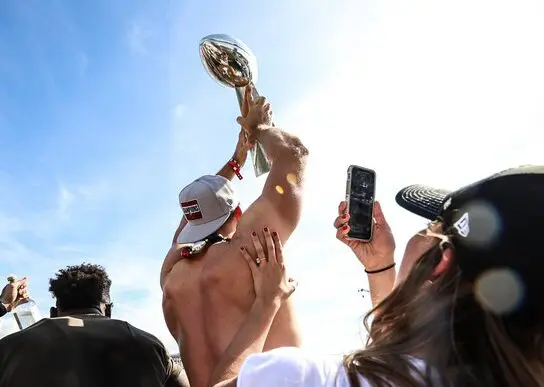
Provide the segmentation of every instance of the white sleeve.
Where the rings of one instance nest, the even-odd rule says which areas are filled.
[[[339,363],[336,361],[331,363],[307,356],[300,348],[279,348],[271,351],[249,356],[243,364],[238,377],[237,387],[266,387],[319,386],[328,386],[336,384],[333,381],[338,374]]]

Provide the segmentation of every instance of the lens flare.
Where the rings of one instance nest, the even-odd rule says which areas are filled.
[[[476,282],[474,291],[476,299],[487,309],[496,314],[506,314],[514,311],[522,304],[525,291],[523,281],[516,272],[508,268],[501,268],[488,270],[479,277]]]
[[[293,185],[297,183],[297,179],[295,174],[293,173],[288,173],[286,176],[286,178],[287,182]]]

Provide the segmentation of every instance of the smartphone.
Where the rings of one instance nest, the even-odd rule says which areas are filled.
[[[347,210],[350,216],[349,222],[350,230],[346,236],[350,239],[365,241],[369,241],[372,239],[373,227],[373,212],[375,197],[375,192],[376,174],[373,170],[354,165],[350,165],[347,172],[346,196]]]

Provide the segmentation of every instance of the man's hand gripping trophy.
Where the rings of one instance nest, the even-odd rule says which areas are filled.
[[[265,97],[261,96],[256,99],[253,98],[252,89],[253,89],[251,85],[245,88],[244,102],[242,109],[242,116],[238,117],[237,122],[242,126],[242,131],[240,134],[239,145],[242,137],[243,136],[247,145],[246,152],[247,157],[247,149],[251,148],[254,144],[256,139],[256,131],[258,131],[261,126],[273,126],[272,113],[270,103],[267,102]]]

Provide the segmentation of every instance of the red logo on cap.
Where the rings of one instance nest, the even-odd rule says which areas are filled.
[[[188,221],[201,219],[203,217],[198,203],[197,200],[190,200],[192,201],[181,202],[181,207],[185,217]]]

